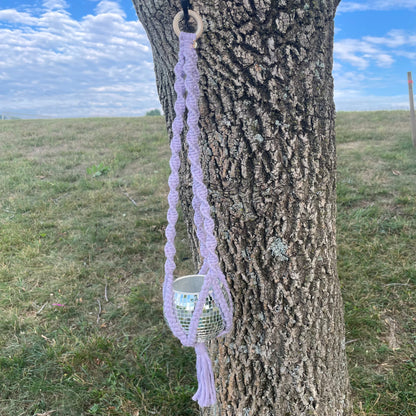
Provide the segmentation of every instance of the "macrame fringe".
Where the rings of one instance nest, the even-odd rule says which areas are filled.
[[[204,343],[196,343],[195,348],[197,358],[196,365],[197,371],[198,389],[196,393],[192,398],[195,401],[197,401],[200,407],[208,407],[214,405],[216,402],[216,394],[214,376],[213,372],[212,365],[207,349]]]

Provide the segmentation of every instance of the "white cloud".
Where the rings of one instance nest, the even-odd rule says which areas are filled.
[[[18,12],[17,10],[13,9],[3,9],[5,10],[0,10],[0,22],[4,22],[18,24],[28,25],[32,25],[37,24],[37,20],[34,16],[33,18],[29,13],[23,12]]]
[[[416,64],[416,52],[412,51],[413,52],[405,51],[399,50],[401,51],[397,51],[396,54],[412,61],[414,61],[413,64]]]
[[[113,1],[107,0],[103,0],[98,3],[98,4],[95,10],[97,15],[98,14],[113,14],[118,15],[125,18],[125,14],[118,3]]]
[[[408,57],[413,56],[413,51],[416,47],[416,33],[409,33],[403,30],[391,30],[384,36],[379,37],[369,36],[365,36],[360,39],[344,39],[334,42],[334,57],[340,63],[344,62],[362,70],[366,69],[373,64],[381,68],[387,68],[393,65],[398,57]]]
[[[68,8],[68,5],[66,1],[64,0],[44,0],[43,3],[43,7],[48,10],[62,10]]]
[[[354,39],[342,39],[334,43],[334,55],[335,59],[346,62],[361,69],[366,69],[371,63],[375,63],[378,67],[389,67],[394,61],[392,55],[373,45],[370,41],[363,39],[364,40]]]
[[[359,91],[363,86],[366,80],[366,76],[364,72],[358,71],[352,71],[342,72],[334,68],[335,83],[335,87],[336,91]]]
[[[372,36],[365,36],[359,39],[342,39],[334,43],[334,65],[333,72],[335,84],[335,100],[338,110],[367,110],[390,109],[403,109],[408,108],[407,87],[405,80],[405,69],[398,68],[403,61],[399,60],[405,58],[416,61],[416,53],[414,52],[416,44],[416,33],[400,30],[392,30],[383,36],[376,37]],[[387,91],[392,91],[394,95],[389,98]]]
[[[375,0],[359,1],[361,2],[342,0],[337,10],[338,13],[352,12],[363,11],[384,11],[388,10],[409,9],[416,9],[416,4],[415,0]]]
[[[21,112],[63,117],[102,115],[140,115],[152,108],[160,107],[155,85],[151,51],[144,29],[138,21],[128,21],[117,2],[105,0],[99,2],[94,13],[76,21],[67,11],[68,5],[64,0],[44,0],[42,10],[20,12],[13,9],[0,11],[0,44],[8,46],[0,49],[0,112]]]
[[[366,36],[362,38],[365,41],[374,44],[382,45],[386,47],[393,48],[402,47],[400,46],[412,47],[416,46],[416,33],[412,34],[413,33],[407,33],[403,30],[392,30],[385,35],[387,36],[381,37]]]
[[[91,86],[90,91],[101,92],[111,92],[109,93],[118,92],[129,92],[133,93],[135,90],[133,86],[131,85],[113,85],[111,86],[92,87]]]

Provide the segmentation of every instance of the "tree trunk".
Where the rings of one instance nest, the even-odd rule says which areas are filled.
[[[192,6],[204,19],[205,30],[198,43],[201,97],[200,101],[202,162],[214,218],[217,225],[218,251],[222,267],[230,285],[235,310],[233,331],[225,338],[212,343],[211,350],[215,357],[218,406],[204,411],[204,415],[239,416],[345,416],[350,414],[349,385],[346,365],[343,308],[336,268],[335,217],[335,170],[336,166],[332,69],[333,19],[338,1],[272,0],[211,1],[194,0]],[[175,98],[173,69],[177,59],[178,40],[172,29],[172,21],[180,6],[179,0],[133,0],[140,19],[147,31],[152,46],[159,94],[169,129],[174,116],[173,107]],[[190,188],[185,186],[183,192],[185,215],[191,231]],[[183,171],[183,186],[190,181]]]

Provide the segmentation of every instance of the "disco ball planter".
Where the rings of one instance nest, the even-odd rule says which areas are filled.
[[[191,320],[199,298],[199,293],[203,285],[205,275],[188,275],[176,279],[173,284],[174,299],[173,300],[176,313],[177,319],[185,333],[188,334]],[[204,342],[213,339],[221,333],[225,328],[225,324],[220,310],[214,300],[212,290],[210,290],[205,302],[198,324],[197,335],[197,342]],[[226,291],[222,290],[228,304],[229,300]]]

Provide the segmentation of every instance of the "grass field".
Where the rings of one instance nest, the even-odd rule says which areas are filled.
[[[366,113],[342,113],[338,115],[337,127],[338,155],[338,219],[338,265],[343,291],[346,313],[349,368],[357,414],[370,416],[407,416],[416,415],[416,187],[416,149],[411,145],[409,115],[405,112],[379,112]]]
[[[169,150],[162,117],[145,117],[136,119],[95,119],[24,121],[3,121],[0,125],[0,416],[145,415],[178,416],[197,415],[197,408],[191,399],[196,385],[193,352],[180,346],[163,322],[160,287],[163,273],[163,251]],[[338,227],[339,269],[346,309],[347,347],[356,416],[405,416],[416,415],[416,151],[411,145],[408,117],[406,112],[375,112],[371,113],[339,113],[337,121],[338,160]],[[191,270],[183,226],[179,234],[179,253],[184,270]]]

